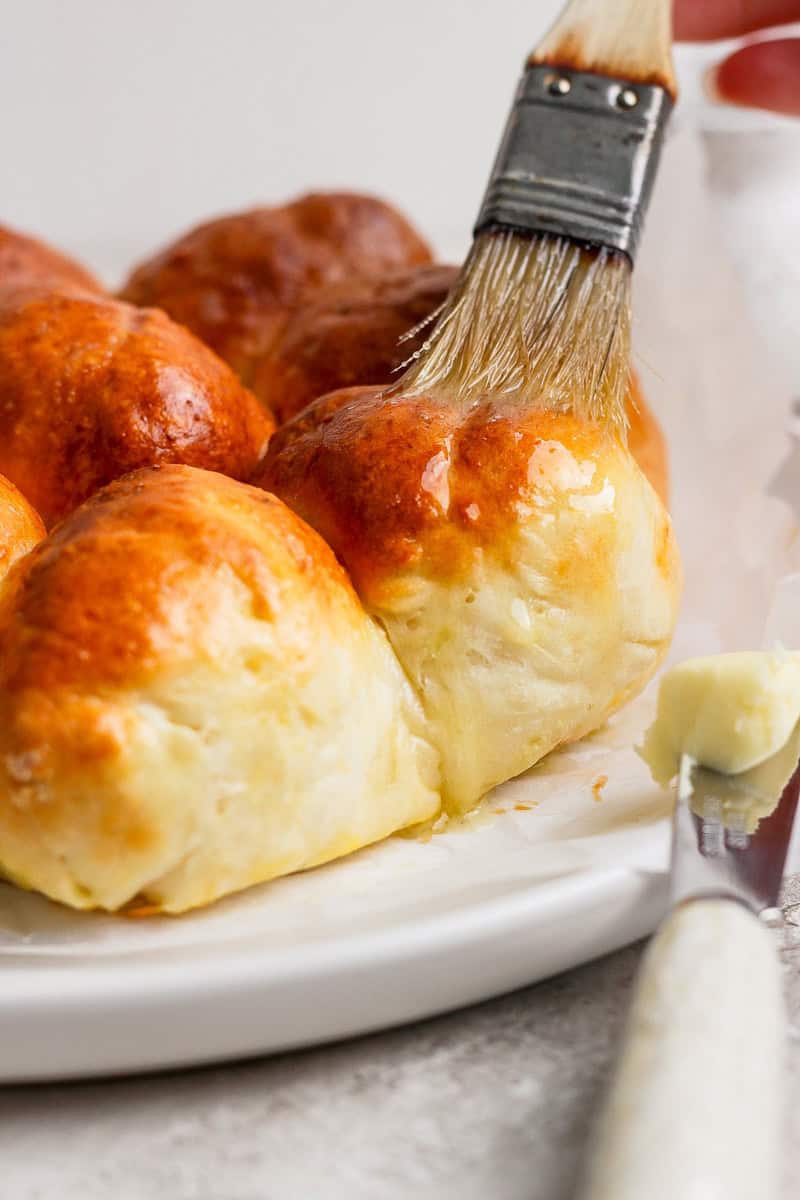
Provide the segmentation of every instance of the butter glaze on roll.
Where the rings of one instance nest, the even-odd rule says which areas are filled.
[[[9,288],[39,284],[56,287],[65,285],[82,288],[92,292],[103,293],[103,287],[83,266],[38,240],[4,226],[0,226],[0,290]]]
[[[406,219],[385,202],[363,194],[311,193],[283,206],[260,208],[219,218],[194,229],[134,270],[123,290],[122,297],[136,304],[159,306],[203,339],[250,385],[258,363],[269,348],[289,312],[321,284],[431,262],[431,250]]]
[[[345,574],[323,541],[274,497],[216,474],[178,466],[139,471],[101,491],[18,564],[0,587],[0,867],[13,881],[77,908],[117,909],[135,898],[175,913],[276,876],[322,863],[435,814],[439,809],[437,757],[425,739],[422,713],[382,631],[364,612]]]
[[[45,535],[45,529],[40,518],[13,484],[0,475],[0,583],[15,562],[35,546]]]
[[[442,756],[445,800],[450,811],[467,809],[494,785],[525,770],[552,749],[592,731],[646,683],[666,652],[675,622],[681,572],[670,522],[657,496],[616,434],[575,416],[489,400],[463,409],[440,400],[363,389],[324,397],[276,433],[259,479],[323,535],[347,568],[368,611],[380,620],[426,711],[431,738]]]
[[[257,365],[252,384],[254,391],[283,424],[323,395],[345,388],[373,385],[389,385],[398,379],[398,369],[421,347],[432,326],[430,320],[444,303],[459,273],[450,266],[432,265],[396,270],[370,279],[354,279],[320,288],[288,318],[272,346]],[[666,445],[659,424],[648,406],[636,373],[632,373],[627,409],[629,449],[665,504],[668,500],[668,470]]]
[[[116,301],[75,290],[60,292],[36,288],[0,292],[0,469],[23,493],[50,527],[100,487],[130,470],[163,462],[186,463],[246,479],[259,462],[273,427],[272,419],[223,362],[192,335],[158,311],[138,309]]]

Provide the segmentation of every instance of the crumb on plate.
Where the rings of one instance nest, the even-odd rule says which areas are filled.
[[[592,792],[593,798],[596,803],[602,802],[603,798],[603,790],[609,782],[607,775],[601,775],[597,777],[592,785]]]

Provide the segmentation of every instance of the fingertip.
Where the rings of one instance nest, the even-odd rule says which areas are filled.
[[[800,17],[800,3],[796,0],[675,0],[673,17],[675,38],[680,41],[711,41],[723,38],[739,37],[758,30],[796,22]]]
[[[753,43],[742,48],[710,70],[704,78],[704,89],[711,100],[768,110],[787,115],[800,116],[800,39],[777,39]]]
[[[704,95],[709,102],[716,104],[722,104],[727,102],[725,96],[721,93],[718,82],[720,64],[716,63],[709,67],[703,74],[701,82]]]

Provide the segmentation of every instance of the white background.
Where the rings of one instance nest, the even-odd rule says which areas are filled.
[[[554,0],[193,0],[0,0],[0,221],[37,234],[83,257],[113,285],[132,263],[207,215],[286,198],[303,189],[347,187],[375,191],[403,207],[448,258],[458,258],[465,248],[521,64],[560,6]],[[800,140],[793,127],[703,104],[699,68],[721,49],[680,51],[683,100],[676,122],[740,131],[709,134],[711,177],[731,250],[751,294],[753,315],[800,387],[797,299],[800,294]]]
[[[280,199],[307,187],[349,187],[380,192],[407,209],[432,235],[470,228],[523,59],[558,6],[557,0],[411,0],[136,0],[28,0],[23,4],[0,0],[0,9],[8,12],[0,85],[3,138],[2,218],[78,250],[122,237],[141,252],[209,213]]]

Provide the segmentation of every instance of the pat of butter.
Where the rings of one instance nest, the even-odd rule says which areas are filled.
[[[800,718],[800,654],[779,651],[734,653],[689,660],[667,672],[661,682],[656,718],[638,752],[648,764],[655,781],[666,786],[678,772],[680,756],[686,754],[705,767],[732,775],[748,771],[780,750],[789,739]]]

